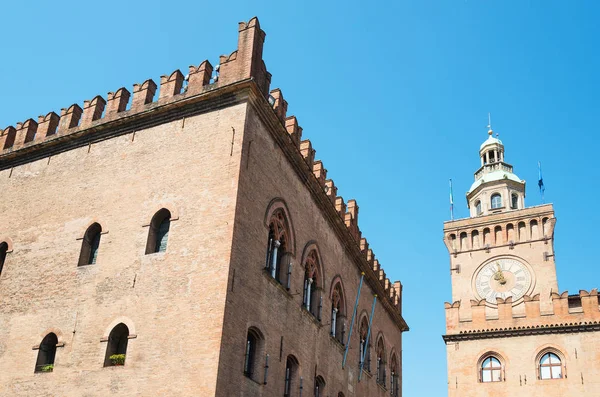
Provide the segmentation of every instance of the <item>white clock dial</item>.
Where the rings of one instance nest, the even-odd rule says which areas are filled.
[[[476,276],[475,281],[475,286],[476,292],[480,299],[484,299],[490,304],[495,304],[498,297],[505,299],[512,296],[514,303],[529,291],[532,283],[531,273],[526,265],[515,259],[511,258],[500,258],[492,260],[481,267]]]

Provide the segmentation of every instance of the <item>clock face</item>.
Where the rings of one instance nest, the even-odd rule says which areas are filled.
[[[513,258],[498,258],[490,261],[482,266],[478,272],[475,279],[475,290],[481,299],[485,299],[487,303],[495,305],[497,296],[504,299],[512,296],[513,302],[519,300],[523,295],[527,293],[532,285],[532,276],[527,266],[518,260]]]

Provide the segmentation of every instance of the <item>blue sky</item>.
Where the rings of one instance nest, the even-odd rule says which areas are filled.
[[[10,2],[2,5],[3,33],[0,37],[3,60],[0,64],[0,128],[112,91],[171,72],[208,59],[215,65],[220,54],[228,54],[236,48],[237,23],[257,15],[267,35],[264,58],[273,77],[272,88],[280,87],[289,103],[289,114],[295,114],[344,199],[356,198],[360,207],[360,226],[390,278],[404,283],[404,315],[412,329],[404,338],[404,396],[446,396],[446,376],[443,302],[450,299],[449,259],[442,241],[442,221],[449,219],[448,178],[454,178],[456,217],[467,217],[465,193],[479,164],[478,147],[486,137],[487,113],[491,111],[493,126],[506,146],[506,160],[514,165],[517,176],[528,181],[527,206],[541,203],[536,187],[538,161],[543,162],[547,201],[554,203],[558,221],[556,231],[556,255],[560,289],[574,292],[600,286],[600,269],[593,249],[600,218],[594,199],[599,195],[597,162],[600,54],[598,50],[600,4],[595,1],[471,0],[422,0],[379,2],[249,2],[155,1],[112,1]]]

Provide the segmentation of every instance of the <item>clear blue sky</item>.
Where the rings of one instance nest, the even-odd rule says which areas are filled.
[[[360,226],[391,279],[400,279],[404,285],[404,314],[412,330],[404,338],[404,396],[446,396],[446,361],[444,341],[444,301],[450,300],[449,259],[442,241],[442,221],[449,219],[448,178],[453,177],[457,217],[468,216],[464,195],[479,164],[478,147],[486,137],[487,112],[492,112],[493,126],[506,145],[506,160],[514,165],[517,176],[528,181],[527,206],[541,203],[536,188],[538,159],[543,164],[547,201],[554,202],[557,217],[556,248],[560,289],[574,291],[600,287],[600,273],[593,234],[600,224],[599,208],[593,199],[600,194],[598,178],[598,128],[600,55],[598,50],[600,5],[597,1],[468,0],[354,1],[337,2],[315,1],[288,2],[216,1],[108,1],[100,2],[63,1],[59,2],[12,1],[2,4],[3,33],[0,37],[3,59],[0,63],[0,128],[94,97],[151,77],[158,81],[159,76],[208,59],[215,65],[220,54],[228,54],[236,48],[237,22],[257,15],[267,35],[264,58],[273,77],[272,87],[280,87],[289,103],[289,114],[295,114],[345,199],[356,198],[360,207]]]

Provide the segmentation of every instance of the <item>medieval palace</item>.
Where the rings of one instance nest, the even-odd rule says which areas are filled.
[[[270,90],[271,77],[262,58],[265,34],[255,18],[240,24],[237,49],[212,66],[207,60],[190,68],[187,77],[178,70],[161,77],[159,86],[152,79],[133,85],[132,96],[126,87],[68,107],[3,129],[0,138],[0,396],[129,396],[368,397],[401,396],[402,332],[409,330],[402,316],[402,283],[389,280],[359,228],[357,202],[339,197],[336,188],[294,116],[287,116],[287,103],[279,89]],[[550,206],[502,213],[446,225],[452,255],[462,267],[455,277],[457,301],[468,288],[461,283],[476,258],[502,252],[502,258],[511,258],[508,246],[475,251],[458,243],[473,238],[474,220],[490,223],[514,216],[538,219],[545,233],[514,245],[515,252],[527,248],[531,254],[551,253],[552,210]],[[468,323],[459,321],[459,302],[449,309],[449,343],[478,343],[477,330],[486,324],[483,309],[499,311],[501,327],[533,319],[508,319],[512,305],[503,299],[502,303],[474,304]],[[555,317],[570,318],[571,299],[553,293],[551,302],[538,302],[538,292],[552,292],[553,259],[550,255],[524,299],[528,314],[546,325],[552,317],[540,317],[539,303],[554,304]],[[553,345],[533,354],[553,353],[569,366],[569,383],[580,376],[575,352]],[[498,346],[498,359],[511,385],[517,375],[506,360],[517,360],[506,345]],[[477,347],[456,349],[456,361],[466,364]],[[597,295],[581,293],[579,310],[587,313]],[[534,278],[533,257],[522,265]],[[469,377],[460,372],[458,385],[463,388]],[[514,327],[505,332],[522,332]],[[581,350],[579,360],[587,360]]]

